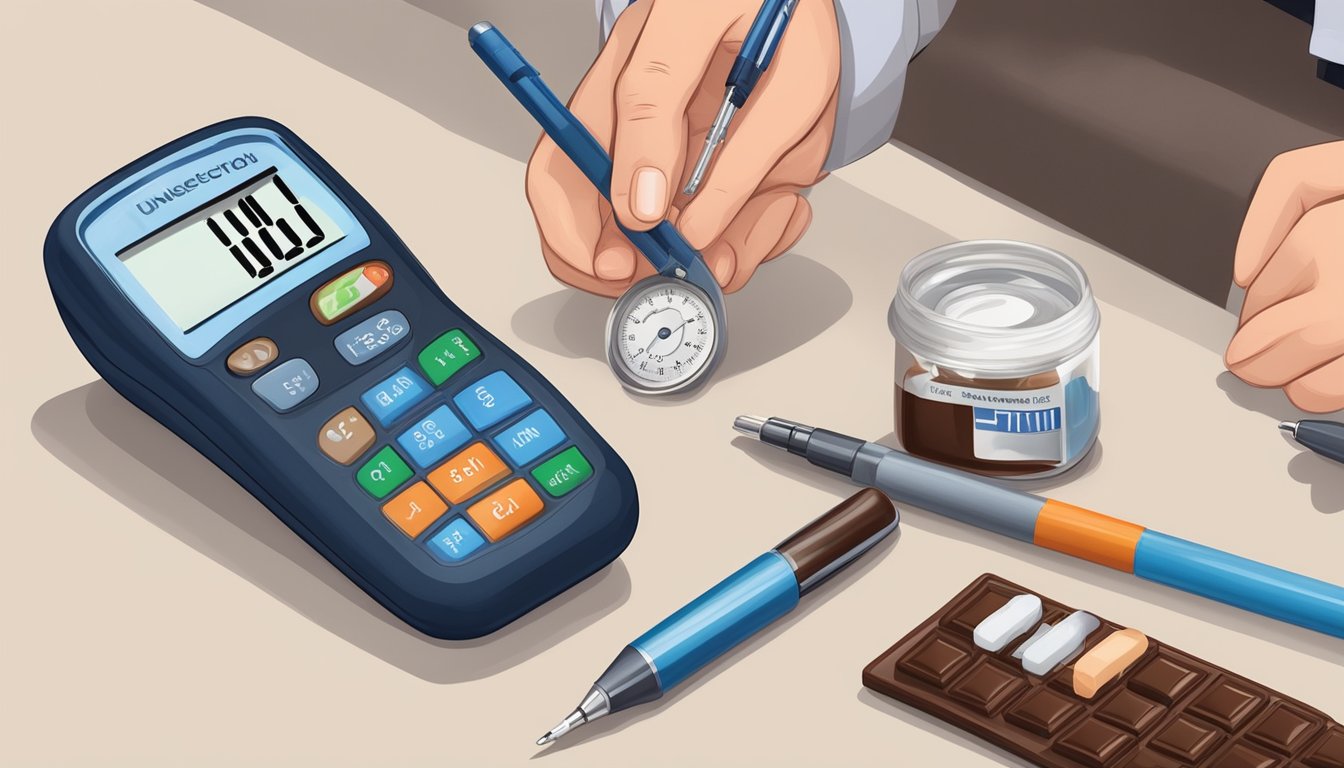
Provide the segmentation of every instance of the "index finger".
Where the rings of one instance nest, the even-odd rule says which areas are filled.
[[[527,166],[526,191],[544,248],[584,275],[595,277],[594,263],[595,251],[601,233],[604,205],[599,192],[548,135],[543,133]],[[605,45],[575,90],[568,107],[603,146],[610,147],[615,116],[611,93],[623,65],[638,39],[651,4],[639,3],[620,16]]]
[[[1241,287],[1249,286],[1282,243],[1297,222],[1306,211],[1326,201],[1344,196],[1344,141],[1322,144],[1286,152],[1275,157],[1267,167],[1259,183],[1243,223],[1236,248],[1234,272],[1234,281]]]

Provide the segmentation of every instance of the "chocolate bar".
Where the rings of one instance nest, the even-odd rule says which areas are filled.
[[[994,653],[976,646],[972,636],[976,626],[1015,596],[1035,593],[991,574],[984,574],[922,624],[868,665],[863,672],[863,685],[929,713],[1033,763],[1048,768],[1344,768],[1344,728],[1317,709],[1150,637],[1146,650],[1119,675],[1106,681],[1090,699],[1074,693],[1073,666],[1081,656],[1038,677],[1027,672],[1014,653],[1032,634],[1032,628]],[[1042,623],[1054,625],[1074,610],[1042,595]],[[1122,626],[1103,619],[1086,640],[1084,654]]]

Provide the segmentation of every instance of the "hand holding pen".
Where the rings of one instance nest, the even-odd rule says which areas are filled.
[[[767,72],[752,88],[750,98],[733,119],[729,139],[719,147],[696,196],[688,198],[683,191],[723,100],[725,84],[762,4],[759,0],[718,0],[711,2],[640,0],[621,13],[604,48],[574,93],[569,106],[614,157],[610,206],[548,137],[541,140],[528,164],[527,190],[540,233],[543,254],[552,273],[569,285],[613,297],[652,272],[617,229],[614,219],[640,232],[669,217],[692,245],[702,251],[717,280],[728,292],[742,287],[762,262],[784,252],[800,238],[811,221],[811,208],[797,191],[818,182],[834,133],[840,61],[839,33],[833,3],[799,1]]]

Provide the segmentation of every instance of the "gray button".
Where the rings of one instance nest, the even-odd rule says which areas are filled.
[[[309,397],[317,390],[319,383],[318,376],[308,362],[300,358],[295,358],[287,361],[254,381],[252,388],[256,394],[263,398],[271,407],[280,412],[291,410]]]
[[[335,340],[335,347],[349,364],[358,365],[365,363],[393,346],[409,332],[409,324],[404,315],[398,311],[390,310],[380,313],[362,322],[339,335]]]

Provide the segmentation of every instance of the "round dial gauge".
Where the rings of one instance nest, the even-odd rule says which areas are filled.
[[[714,308],[708,296],[697,287],[682,280],[655,276],[637,284],[617,302],[609,322],[608,360],[623,384],[638,391],[660,393],[684,388],[710,368],[718,350],[719,335]]]

